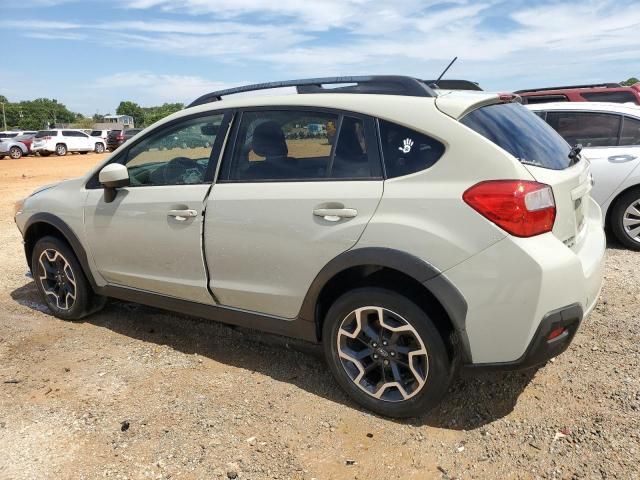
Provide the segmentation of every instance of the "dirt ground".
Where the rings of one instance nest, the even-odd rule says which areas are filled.
[[[26,271],[19,234],[12,220],[14,202],[42,184],[79,175],[103,157],[94,154],[0,161],[0,394],[0,479],[261,479],[503,479],[507,478],[640,479],[640,309],[640,254],[611,245],[607,253],[606,281],[598,307],[583,325],[569,351],[537,371],[464,376],[453,385],[442,406],[430,414],[410,421],[395,421],[374,416],[358,408],[336,387],[317,349],[278,338],[113,300],[104,311],[75,324],[50,317]]]

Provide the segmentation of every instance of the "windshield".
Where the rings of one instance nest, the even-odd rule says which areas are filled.
[[[488,106],[472,111],[461,119],[462,123],[488,139],[515,157],[524,164],[532,165],[555,170],[561,170],[570,166],[572,161],[569,157],[571,147],[547,123],[518,103],[507,103]]]

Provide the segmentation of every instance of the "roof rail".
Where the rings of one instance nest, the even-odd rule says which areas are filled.
[[[357,76],[333,77],[304,79],[262,83],[226,89],[209,93],[201,96],[187,106],[191,107],[221,100],[223,96],[246,92],[286,87],[296,87],[299,94],[312,93],[351,93],[397,95],[425,97],[435,97],[436,93],[422,80],[406,76],[383,75]],[[325,88],[322,86],[331,84],[356,84],[332,88]]]
[[[524,93],[541,91],[560,90],[568,89],[585,88],[599,88],[597,87],[606,88],[618,88],[622,86],[618,83],[601,83],[599,84],[570,85],[568,86],[546,87],[542,88],[526,89],[516,91],[513,93]]]
[[[423,80],[426,84],[432,88],[442,89],[447,90],[465,90],[484,91],[477,82],[469,81],[471,80],[455,79],[442,79],[436,82],[436,80]]]

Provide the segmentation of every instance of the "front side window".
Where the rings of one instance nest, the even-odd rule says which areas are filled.
[[[618,137],[621,119],[620,115],[604,113],[586,112],[550,112],[547,113],[547,121],[551,127],[555,129],[570,145],[582,144],[583,147],[605,147],[618,145]]]
[[[434,165],[443,154],[445,150],[444,144],[437,140],[419,132],[385,120],[379,120],[381,144],[386,173],[388,178],[401,176],[427,169]]]
[[[150,134],[130,148],[125,155],[124,163],[129,171],[131,186],[198,184],[205,182],[205,175],[210,159],[213,146],[224,117],[223,113],[209,116],[189,119]]]
[[[221,181],[249,182],[256,181],[304,181],[326,179],[366,179],[376,176],[372,171],[365,133],[365,123],[362,119],[326,112],[273,110],[269,111],[244,112],[238,130],[233,155],[221,174]]]

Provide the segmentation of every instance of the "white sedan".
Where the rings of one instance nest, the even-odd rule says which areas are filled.
[[[590,161],[594,183],[591,195],[601,206],[606,224],[622,244],[631,249],[640,251],[640,107],[615,103],[583,102],[561,102],[555,103],[526,105],[549,124],[571,145],[582,145],[582,155]]]

